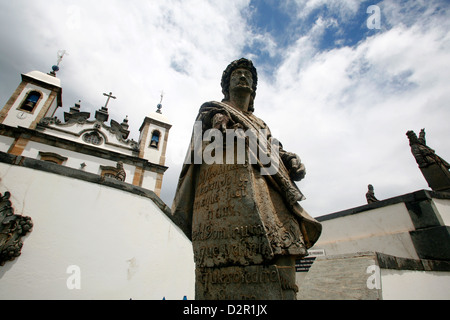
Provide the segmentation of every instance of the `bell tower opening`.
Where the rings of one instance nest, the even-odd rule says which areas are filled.
[[[161,134],[159,130],[153,130],[151,140],[150,147],[158,149],[159,145],[160,137]]]
[[[23,103],[22,103],[18,109],[24,111],[26,111],[32,113],[42,96],[38,91],[33,90],[28,93],[26,98]]]

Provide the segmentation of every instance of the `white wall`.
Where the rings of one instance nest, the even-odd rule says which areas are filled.
[[[0,268],[0,299],[163,299],[182,299],[185,295],[190,299],[194,299],[194,263],[191,243],[184,235],[161,211],[150,199],[116,189],[58,175],[0,163],[0,192],[11,191],[11,201],[16,213],[31,217],[34,224],[32,232],[25,238],[21,256]],[[81,289],[68,289],[67,280],[75,275],[67,273],[67,268],[73,264],[80,268]]]
[[[5,152],[7,152],[13,143],[15,139],[14,138],[0,135],[0,151]]]
[[[450,226],[450,200],[446,199],[438,199],[434,198],[433,201],[437,209],[441,219],[442,219],[443,225]]]
[[[144,175],[142,182],[142,187],[151,190],[155,190],[157,178],[157,173],[155,172],[150,171],[146,171],[145,170]]]
[[[35,159],[39,159],[39,152],[52,152],[68,158],[64,164],[62,165],[76,169],[80,169],[82,162],[86,164],[83,170],[90,173],[99,174],[101,173],[100,165],[105,166],[111,166],[116,167],[117,162],[88,155],[81,153],[68,150],[32,141],[29,141],[22,153],[23,156]],[[124,164],[124,169],[126,173],[126,177],[125,182],[132,183],[135,169],[135,166]]]
[[[418,257],[408,231],[415,230],[410,216],[404,203],[396,204],[354,214],[328,220],[322,222],[322,233],[317,243],[315,244],[314,249],[324,249],[327,255],[334,255],[351,253],[369,251],[374,251],[405,258],[418,259]]]
[[[403,270],[381,269],[381,276],[382,296],[383,300],[450,300],[450,272],[415,271],[407,270]]]

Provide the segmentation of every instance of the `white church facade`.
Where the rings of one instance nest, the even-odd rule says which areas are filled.
[[[171,299],[194,298],[194,265],[191,243],[172,220],[170,210],[159,197],[165,170],[165,155],[171,123],[161,112],[161,106],[143,120],[138,141],[129,139],[128,119],[119,122],[109,118],[107,104],[96,112],[92,120],[90,112],[84,112],[78,102],[65,113],[63,121],[54,116],[57,109],[62,107],[62,86],[54,71],[47,74],[37,70],[22,75],[22,81],[0,112],[0,218],[2,225],[0,236],[0,299]],[[115,97],[109,92],[108,99]]]

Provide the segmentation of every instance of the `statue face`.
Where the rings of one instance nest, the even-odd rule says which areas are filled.
[[[236,90],[246,90],[249,92],[253,92],[252,87],[253,83],[253,79],[252,74],[249,70],[242,68],[238,68],[231,73],[230,79],[230,83],[229,88],[230,92]]]

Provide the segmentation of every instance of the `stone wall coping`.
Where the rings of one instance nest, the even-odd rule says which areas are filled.
[[[414,202],[426,200],[430,200],[434,198],[439,199],[446,199],[450,200],[450,193],[446,192],[440,192],[422,189],[414,192],[390,198],[376,202],[340,211],[317,217],[314,218],[320,222],[321,222],[364,212],[400,203]]]

